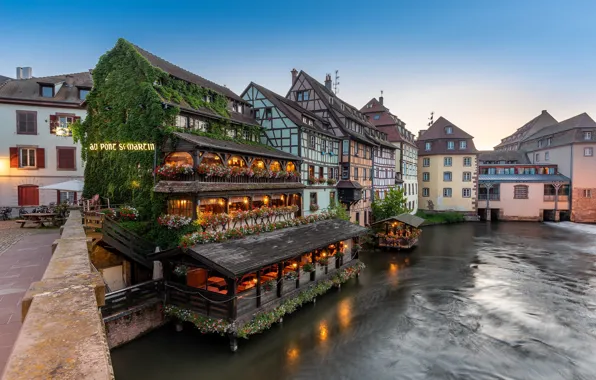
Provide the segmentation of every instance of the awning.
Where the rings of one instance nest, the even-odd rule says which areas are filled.
[[[70,180],[68,181],[54,184],[46,186],[39,187],[39,189],[46,190],[72,191],[73,192],[83,192],[84,182],[79,180]]]
[[[331,219],[300,226],[287,228],[220,243],[201,244],[188,248],[184,254],[209,267],[214,269],[231,278],[237,277],[300,255],[336,242],[365,234],[367,229],[347,221],[336,219]],[[161,252],[149,255],[150,259],[157,260],[177,256],[175,251]]]
[[[406,213],[404,213],[397,216],[381,220],[376,222],[371,225],[372,226],[378,225],[387,222],[398,221],[406,224],[416,228],[420,226],[425,220],[415,215],[413,215]]]

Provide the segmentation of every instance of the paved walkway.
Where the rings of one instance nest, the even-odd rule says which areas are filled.
[[[51,245],[59,236],[59,231],[55,229],[43,229],[21,228],[13,221],[1,221],[0,226],[0,377],[3,371],[21,326],[21,300],[31,283],[40,280],[47,266],[51,256]]]

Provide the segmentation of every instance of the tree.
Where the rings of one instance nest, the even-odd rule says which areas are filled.
[[[372,204],[373,217],[377,220],[381,220],[405,213],[408,213],[412,210],[407,207],[407,200],[403,188],[391,188],[385,195],[384,199],[376,199]]]
[[[350,221],[350,215],[345,206],[339,202],[335,202],[332,206],[329,207],[329,211],[333,213],[335,218],[343,220]]]

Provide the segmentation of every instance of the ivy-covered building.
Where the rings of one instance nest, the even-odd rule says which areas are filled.
[[[286,152],[298,155],[303,159],[300,170],[302,182],[306,187],[304,191],[303,209],[306,215],[327,209],[333,206],[337,200],[337,193],[335,188],[339,175],[339,152],[340,140],[329,131],[329,123],[322,119],[314,113],[303,108],[297,103],[255,83],[250,83],[241,96],[252,105],[256,118],[264,130],[262,142]]]

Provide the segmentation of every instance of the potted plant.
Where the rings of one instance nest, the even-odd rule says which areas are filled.
[[[120,215],[120,218],[124,220],[132,220],[130,221],[136,220],[139,214],[137,209],[133,207],[129,206],[122,206],[119,211]]]
[[[295,281],[297,279],[297,275],[296,271],[289,271],[284,275],[284,279],[288,281]]]
[[[318,178],[314,176],[310,175],[309,174],[308,183],[312,185],[319,183],[318,182]]]
[[[311,212],[315,212],[319,210],[319,206],[317,204],[313,203],[311,203],[310,206],[310,210]]]
[[[322,266],[324,266],[328,265],[328,257],[324,256],[326,257],[321,257],[318,259],[318,263]]]
[[[276,281],[272,279],[271,280],[265,281],[262,285],[263,290],[266,292],[272,291],[274,288],[276,284]]]
[[[330,178],[327,180],[327,184],[331,186],[335,185],[337,182],[338,181],[334,178]]]
[[[313,264],[311,263],[307,263],[303,265],[302,270],[307,273],[309,273],[314,272],[315,268]]]

